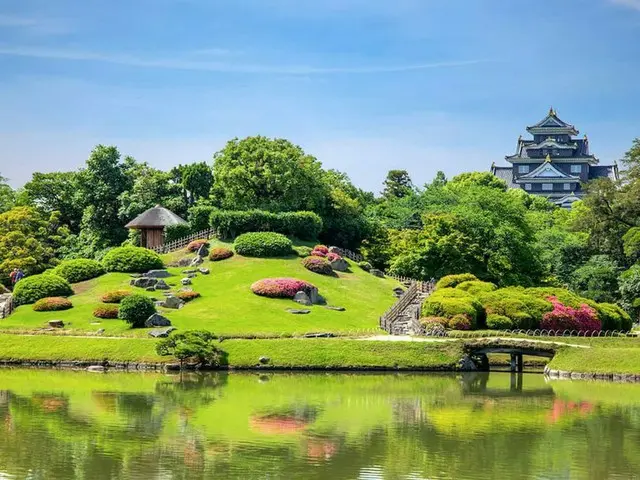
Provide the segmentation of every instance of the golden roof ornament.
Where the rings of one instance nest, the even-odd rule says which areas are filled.
[[[552,106],[551,106],[549,110],[549,115],[552,116],[556,116],[556,112]]]
[[[548,153],[545,159],[545,163],[551,163],[551,158],[549,154]]]

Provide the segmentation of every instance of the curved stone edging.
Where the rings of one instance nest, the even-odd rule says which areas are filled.
[[[640,382],[640,374],[626,374],[604,373],[573,372],[551,369],[547,366],[545,366],[544,373],[545,376],[551,379],[572,380],[604,380],[616,382]]]

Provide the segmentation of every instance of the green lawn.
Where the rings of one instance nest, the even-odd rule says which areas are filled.
[[[203,265],[211,270],[211,275],[194,277],[192,288],[203,295],[180,310],[161,310],[179,330],[206,329],[225,336],[268,335],[288,335],[312,332],[359,333],[381,332],[378,328],[378,317],[395,302],[391,289],[399,285],[394,280],[377,278],[351,263],[351,272],[339,273],[337,277],[322,276],[304,269],[297,257],[278,259],[260,259],[237,256],[218,262],[205,261]],[[128,289],[161,299],[162,292],[149,292],[129,286],[129,274],[110,273],[96,279],[73,285],[76,294],[70,298],[74,305],[71,310],[56,312],[33,312],[31,305],[20,306],[10,317],[0,322],[0,330],[29,333],[39,330],[51,319],[62,319],[67,326],[64,333],[85,334],[104,328],[104,336],[147,336],[146,329],[131,329],[124,321],[95,319],[92,315],[93,310],[100,305],[100,296],[107,291],[118,289]],[[294,315],[286,312],[285,308],[298,307],[294,302],[284,299],[270,299],[256,296],[250,290],[250,284],[264,277],[296,277],[314,283],[330,305],[346,307],[346,312],[331,311],[320,306],[312,306],[309,315]],[[168,268],[173,276],[165,280],[176,290],[181,289],[182,268]],[[165,256],[166,261],[178,258],[183,252]]]

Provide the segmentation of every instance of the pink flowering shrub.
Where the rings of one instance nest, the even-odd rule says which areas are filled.
[[[308,292],[311,288],[315,288],[313,285],[306,281],[294,278],[268,278],[259,280],[251,285],[252,292],[257,295],[273,298],[293,298],[298,291],[303,291]]]
[[[320,244],[321,245],[317,245],[314,247],[314,251],[318,251],[324,253],[325,255],[330,252],[329,251],[328,247],[324,245]]]
[[[320,257],[326,257],[327,255],[327,253],[320,250],[315,250],[315,249],[311,252],[311,256]]]
[[[326,258],[315,256],[310,256],[302,259],[302,264],[306,269],[318,274],[329,275],[333,275],[333,270],[330,263]]]
[[[327,254],[326,257],[329,262],[332,262],[337,260],[341,260],[342,258],[339,254],[331,252]]]
[[[453,330],[472,330],[472,323],[470,318],[465,314],[457,314],[452,317],[448,322],[448,326]]]
[[[553,306],[553,310],[544,314],[540,325],[542,329],[549,330],[564,330],[589,331],[597,331],[601,330],[601,322],[598,318],[596,311],[588,305],[583,304],[577,309],[564,305],[554,296],[550,296],[546,299],[551,302]]]

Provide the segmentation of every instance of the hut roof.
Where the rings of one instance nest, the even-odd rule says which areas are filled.
[[[188,223],[186,221],[171,211],[157,204],[156,206],[147,210],[125,225],[125,228],[133,229],[150,228],[163,228],[169,226]]]

